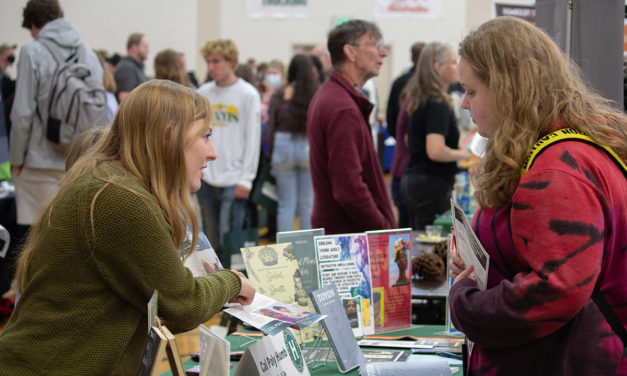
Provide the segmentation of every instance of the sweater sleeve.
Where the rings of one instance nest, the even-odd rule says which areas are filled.
[[[109,287],[140,312],[146,312],[148,302],[154,290],[158,291],[158,312],[174,329],[189,330],[206,321],[219,311],[226,301],[237,296],[241,288],[240,278],[231,271],[221,271],[205,277],[193,277],[190,271],[184,267],[171,238],[169,227],[155,199],[146,192],[137,192],[122,186],[108,184],[102,191],[96,200],[93,210],[93,230],[87,231],[93,242],[93,257],[102,278]]]
[[[29,140],[31,135],[33,119],[37,114],[37,101],[38,73],[35,67],[36,62],[32,58],[32,45],[27,45],[22,48],[18,62],[18,77],[16,83],[16,90],[12,110],[10,115],[12,123],[10,138],[10,160],[12,165],[17,166],[23,166],[27,151]]]
[[[247,187],[248,189],[252,189],[252,183],[256,175],[259,161],[261,142],[261,104],[260,99],[257,93],[253,91],[247,95],[246,106],[246,110],[242,113],[243,119],[242,124],[245,129],[244,152],[242,159],[242,175],[236,184]]]
[[[370,137],[369,129],[365,130],[362,115],[351,109],[336,112],[327,127],[328,164],[329,178],[331,182],[333,198],[340,204],[355,223],[360,223],[364,228],[381,229],[390,227],[391,225],[375,202],[371,192],[362,175],[364,162],[360,159],[368,152],[363,149],[369,146],[364,137]]]
[[[467,279],[456,283],[450,291],[452,322],[471,339],[484,347],[516,346],[550,334],[559,329],[581,310],[590,297],[599,274],[603,250],[604,218],[606,211],[603,205],[603,198],[593,184],[579,175],[562,170],[546,168],[533,169],[524,176],[514,196],[510,215],[512,238],[520,260],[525,269],[510,280],[503,280],[497,285],[485,291],[479,291],[471,280]]]

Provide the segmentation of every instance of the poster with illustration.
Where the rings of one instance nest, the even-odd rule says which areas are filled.
[[[338,292],[342,299],[360,298],[361,306],[361,313],[363,320],[363,335],[375,334],[374,323],[374,313],[372,309],[372,296],[369,254],[367,236],[361,232],[360,234],[343,234],[319,236],[315,236],[316,258],[319,284],[321,288],[331,284],[336,284]],[[359,331],[354,331],[355,335],[360,335]]]
[[[401,235],[396,234],[390,236],[388,256],[390,261],[389,264],[389,286],[392,287],[404,286],[410,284],[411,280],[410,255],[411,249],[410,251],[409,235],[405,234]]]
[[[411,229],[401,229],[374,231],[367,232],[371,269],[372,289],[377,292],[379,303],[374,304],[380,308],[374,310],[375,329],[377,333],[405,328],[411,326],[411,246],[412,242]]]

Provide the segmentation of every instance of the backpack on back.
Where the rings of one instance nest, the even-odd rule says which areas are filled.
[[[45,123],[47,139],[58,146],[63,151],[85,130],[95,126],[107,124],[107,110],[106,95],[101,78],[97,77],[92,70],[86,63],[87,48],[82,42],[76,51],[64,60],[58,46],[53,42],[43,39],[38,40],[50,51],[58,64],[53,76],[49,101],[48,118]]]

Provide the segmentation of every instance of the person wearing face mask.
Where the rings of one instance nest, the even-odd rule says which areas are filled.
[[[281,74],[277,73],[268,73],[266,76],[266,81],[271,87],[275,89],[281,85],[282,79]]]
[[[263,133],[265,137],[270,101],[276,90],[283,84],[285,68],[284,64],[278,60],[273,60],[268,63],[264,76],[261,81],[262,90],[260,90],[262,94],[262,115]]]
[[[11,123],[10,118],[10,114],[15,94],[15,81],[8,75],[7,70],[15,61],[15,50],[18,45],[10,45],[5,43],[0,45],[0,81],[2,96],[2,104],[4,107],[4,116],[7,135],[10,134],[10,129]]]

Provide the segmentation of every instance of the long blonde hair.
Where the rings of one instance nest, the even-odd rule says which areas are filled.
[[[134,89],[122,103],[108,132],[81,158],[73,165],[64,178],[59,192],[54,196],[29,234],[26,244],[18,262],[17,273],[18,290],[22,290],[28,280],[28,269],[29,263],[39,241],[42,228],[49,218],[55,204],[67,188],[84,175],[100,171],[98,177],[108,184],[116,184],[120,179],[120,168],[110,166],[121,166],[126,176],[136,179],[158,201],[167,222],[171,228],[173,243],[180,248],[185,238],[187,224],[190,224],[193,237],[191,250],[195,249],[197,241],[198,223],[191,201],[183,147],[195,136],[186,133],[195,120],[204,120],[204,126],[199,132],[204,132],[210,128],[211,110],[209,101],[203,96],[184,86],[165,80],[151,80]],[[97,193],[93,198],[91,210],[95,210],[93,203],[98,197]],[[92,234],[95,227],[92,222]]]
[[[451,46],[437,42],[432,42],[423,47],[419,56],[417,65],[414,73],[403,90],[400,97],[400,103],[403,103],[404,99],[409,95],[409,101],[407,111],[409,115],[426,103],[429,97],[434,97],[445,102],[451,106],[450,98],[447,93],[440,75],[435,68],[436,63],[443,65],[447,63],[450,58],[450,53],[453,49]]]
[[[586,134],[599,143],[612,148],[624,161],[627,157],[627,124],[625,115],[612,107],[610,102],[587,88],[580,77],[579,70],[544,32],[525,21],[512,17],[500,17],[486,22],[470,34],[460,43],[459,54],[470,66],[479,79],[486,84],[492,97],[496,126],[486,148],[485,156],[481,161],[475,177],[476,196],[481,207],[501,207],[510,202],[514,192],[518,186],[524,159],[538,139],[551,132],[557,123],[576,129]]]

